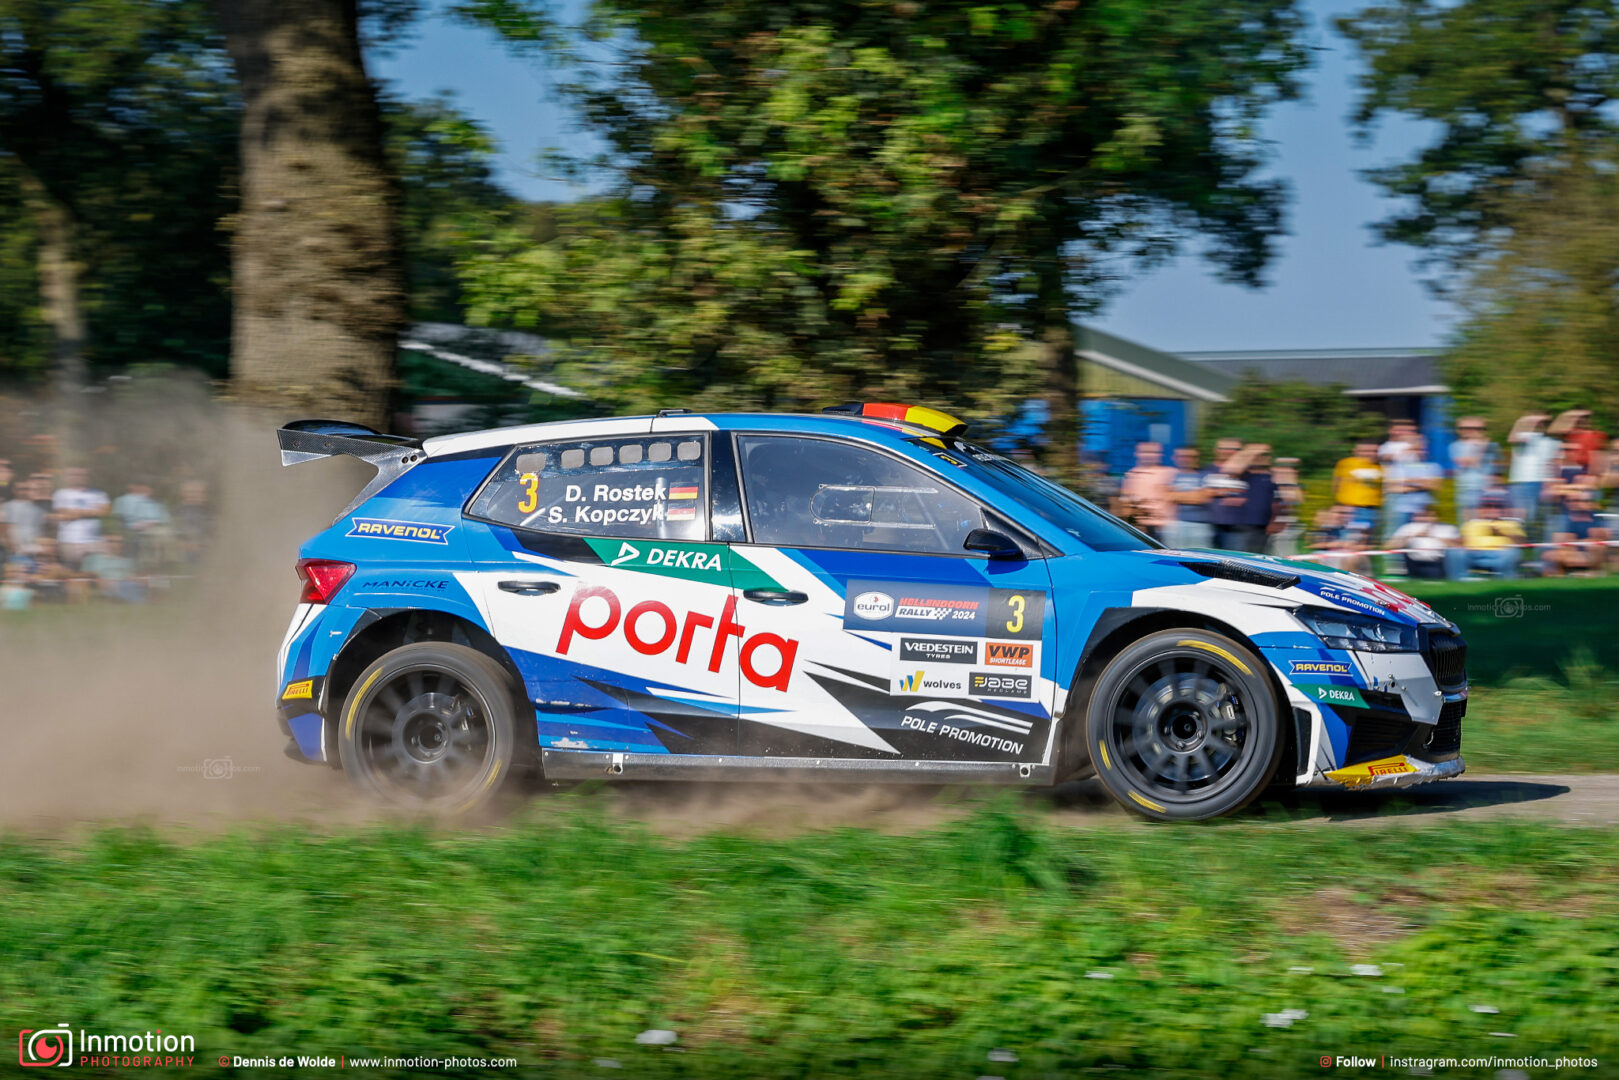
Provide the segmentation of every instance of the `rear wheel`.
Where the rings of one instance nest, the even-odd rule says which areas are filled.
[[[361,674],[347,700],[338,731],[342,763],[351,780],[377,798],[397,806],[460,814],[487,804],[507,784],[521,759],[516,731],[511,680],[498,663],[473,648],[432,642],[406,645],[383,655]]]
[[[1251,802],[1275,776],[1284,745],[1275,697],[1261,661],[1249,649],[1227,637],[1204,630],[1174,629],[1149,635],[1126,648],[1104,670],[1091,697],[1087,717],[1087,742],[1098,777],[1114,797],[1132,811],[1160,820],[1201,820],[1229,813]]]

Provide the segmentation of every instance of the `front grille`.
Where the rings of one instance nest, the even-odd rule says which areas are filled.
[[[1454,690],[1466,684],[1466,665],[1467,645],[1459,635],[1444,630],[1433,630],[1428,633],[1428,647],[1424,654],[1424,658],[1435,679],[1442,688]]]
[[[1368,711],[1355,710],[1357,714],[1351,721],[1350,736],[1344,764],[1351,764],[1393,755],[1404,750],[1416,727],[1411,721],[1382,715]],[[1339,710],[1347,714],[1351,710]]]
[[[1413,746],[1413,756],[1426,760],[1435,761],[1455,756],[1459,751],[1461,743],[1461,728],[1466,709],[1466,701],[1457,701],[1443,704],[1439,717],[1426,746],[1420,744]]]

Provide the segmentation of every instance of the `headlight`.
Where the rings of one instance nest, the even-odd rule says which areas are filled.
[[[1331,648],[1370,652],[1414,652],[1420,649],[1418,629],[1414,626],[1391,622],[1349,612],[1315,608],[1301,608],[1296,613],[1297,617]]]

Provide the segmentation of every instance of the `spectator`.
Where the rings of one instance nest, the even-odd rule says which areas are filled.
[[[41,484],[36,476],[15,483],[12,498],[0,505],[0,522],[4,535],[0,537],[0,545],[14,557],[32,552],[40,536],[44,533],[48,515],[47,509],[36,500],[35,495]]]
[[[1200,469],[1200,453],[1196,447],[1187,446],[1175,449],[1174,460],[1177,471],[1171,486],[1170,498],[1176,503],[1176,518],[1173,524],[1174,539],[1167,541],[1173,548],[1206,548],[1213,545],[1213,527],[1210,523],[1210,501],[1214,492],[1208,486],[1208,481],[1214,470]]]
[[[1560,444],[1541,430],[1548,420],[1545,414],[1533,413],[1522,416],[1515,423],[1507,439],[1514,448],[1508,476],[1512,508],[1526,528],[1532,527],[1539,511],[1543,483],[1548,479],[1553,463],[1560,451]]]
[[[1362,554],[1368,546],[1370,526],[1355,518],[1352,507],[1336,504],[1318,512],[1307,535],[1307,542],[1316,556],[1316,560],[1329,567],[1356,573],[1366,573],[1369,563],[1368,557]]]
[[[1251,444],[1228,458],[1223,469],[1228,475],[1235,473],[1245,486],[1243,494],[1236,499],[1236,511],[1220,546],[1230,550],[1258,553],[1265,552],[1268,533],[1275,513],[1277,498],[1277,488],[1271,471],[1269,446],[1265,444]]]
[[[93,579],[92,585],[105,597],[126,602],[138,602],[144,599],[143,584],[134,576],[135,568],[133,561],[123,554],[122,536],[115,533],[103,537],[95,550],[85,556],[82,567],[85,574]]]
[[[13,558],[6,561],[0,579],[0,611],[20,611],[29,609],[32,598],[32,590],[30,586],[31,573],[28,561],[21,558]]]
[[[1379,463],[1377,445],[1370,442],[1361,442],[1354,445],[1352,453],[1338,462],[1333,471],[1333,496],[1336,504],[1347,509],[1352,518],[1368,529],[1375,528],[1382,499],[1382,483],[1383,471]]]
[[[58,603],[80,598],[81,589],[75,574],[60,562],[57,554],[58,544],[55,538],[46,533],[38,539],[34,555],[31,587],[36,601]]]
[[[1551,540],[1557,546],[1544,551],[1543,566],[1548,577],[1571,573],[1588,576],[1602,571],[1609,560],[1607,542],[1611,537],[1609,530],[1600,526],[1596,518],[1588,489],[1578,489],[1568,497],[1566,508],[1556,525]]]
[[[1391,536],[1414,517],[1416,513],[1431,506],[1438,488],[1442,481],[1442,471],[1438,465],[1426,458],[1425,439],[1414,433],[1404,443],[1400,455],[1384,469],[1384,489]]]
[[[1462,523],[1475,517],[1479,501],[1485,488],[1489,486],[1497,469],[1498,447],[1485,435],[1486,423],[1478,416],[1461,417],[1457,425],[1458,436],[1449,447],[1450,461],[1454,472],[1457,521]]]
[[[1399,528],[1390,539],[1390,547],[1403,550],[1407,575],[1412,578],[1438,579],[1463,576],[1465,561],[1449,554],[1454,550],[1458,556],[1463,554],[1460,549],[1461,534],[1455,526],[1439,520],[1433,507],[1429,505],[1417,510],[1410,521]]]
[[[1163,464],[1161,444],[1146,440],[1136,446],[1136,466],[1126,473],[1119,494],[1119,513],[1155,538],[1163,541],[1167,525],[1176,519],[1176,505],[1170,494],[1176,473],[1175,467]]]
[[[176,515],[175,528],[181,556],[188,564],[194,564],[199,560],[212,529],[212,519],[207,486],[202,480],[193,479],[182,482],[179,489],[180,503]]]
[[[1246,465],[1240,440],[1223,438],[1216,441],[1213,456],[1213,469],[1207,483],[1213,491],[1209,517],[1213,530],[1213,542],[1216,549],[1241,550],[1234,545],[1240,542],[1241,519],[1246,500],[1246,484],[1239,478]]]
[[[161,562],[171,522],[168,510],[153,497],[150,482],[142,478],[129,483],[126,493],[113,501],[112,512],[119,520],[128,539],[127,555],[138,567],[151,568]]]
[[[1417,426],[1411,421],[1404,419],[1394,419],[1389,422],[1388,437],[1378,448],[1378,460],[1385,466],[1405,457],[1410,444],[1418,434]]]
[[[1304,489],[1298,475],[1299,458],[1287,457],[1277,459],[1273,471],[1277,494],[1276,515],[1270,527],[1269,551],[1275,555],[1288,556],[1297,555],[1303,530],[1296,513],[1305,500]]]
[[[1591,427],[1591,411],[1582,409],[1571,409],[1561,414],[1549,425],[1547,435],[1561,439],[1564,444],[1572,443],[1577,447],[1576,463],[1583,469],[1591,470],[1593,455],[1599,453],[1607,442],[1607,435]]]
[[[96,548],[100,538],[101,518],[108,512],[109,504],[106,494],[99,490],[87,487],[87,473],[84,468],[75,466],[64,469],[63,486],[54,493],[52,504],[58,523],[59,557],[64,565],[76,569],[86,555]]]
[[[1526,543],[1526,534],[1520,522],[1504,517],[1507,496],[1497,489],[1486,490],[1481,499],[1477,517],[1461,526],[1465,553],[1463,571],[1484,570],[1505,578],[1515,578],[1521,557],[1519,545]]]

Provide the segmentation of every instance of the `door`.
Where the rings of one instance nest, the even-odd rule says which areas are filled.
[[[709,450],[705,433],[657,433],[537,444],[514,449],[474,499],[467,516],[488,522],[498,543],[486,546],[476,575],[492,633],[515,660],[535,709],[540,744],[543,749],[727,755],[735,751],[738,637],[733,632],[735,606],[726,545],[709,541]]]
[[[782,435],[738,435],[736,442],[750,542],[738,545],[734,584],[740,595],[739,616],[749,635],[769,633],[782,642],[789,659],[779,670],[742,652],[738,752],[745,755],[854,757],[995,762],[1042,762],[1047,759],[1054,685],[1041,676],[1042,654],[1055,651],[1056,624],[1046,563],[1040,559],[991,559],[966,553],[962,542],[975,527],[1016,532],[937,472],[873,447],[838,440]]]

